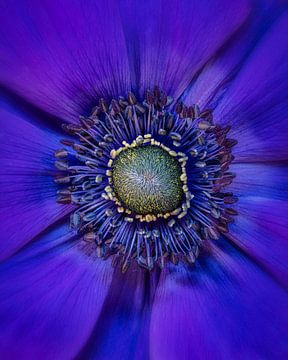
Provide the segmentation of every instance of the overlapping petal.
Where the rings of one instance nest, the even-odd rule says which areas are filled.
[[[225,0],[193,2],[184,0],[179,8],[177,1],[141,2],[91,1],[80,2],[63,0],[59,2],[44,1],[40,4],[33,0],[27,0],[15,7],[12,1],[2,5],[0,55],[0,83],[47,111],[76,123],[79,114],[89,112],[99,97],[116,97],[127,93],[131,86],[142,93],[147,87],[159,86],[176,97],[180,95],[198,70],[213,54],[240,26],[249,14],[249,7],[246,0],[234,4]]]
[[[116,270],[114,274],[110,290],[104,303],[101,315],[89,340],[80,353],[79,358],[90,359],[137,359],[142,360],[149,358],[149,330],[152,300],[155,292],[155,285],[159,276],[158,271],[151,274],[144,272],[137,267],[132,266],[127,273],[123,274]]]
[[[79,240],[68,231],[66,225],[56,227],[46,234],[40,240],[0,267],[0,310],[1,326],[0,349],[1,358],[10,359],[20,358],[33,360],[40,359],[68,359],[75,358],[89,337],[98,318],[110,286],[113,270],[110,261],[102,262],[89,255],[89,250],[79,249]]]
[[[130,88],[140,93],[156,84],[176,99],[182,94],[203,66],[208,65],[189,95],[196,102],[218,105],[214,114],[215,121],[232,125],[231,136],[239,141],[234,153],[237,163],[231,168],[237,175],[230,189],[240,198],[237,207],[239,213],[227,236],[209,245],[207,254],[191,269],[183,265],[171,266],[163,271],[154,297],[158,275],[131,269],[126,274],[114,273],[111,263],[96,259],[94,247],[82,241],[70,231],[65,217],[71,210],[70,206],[57,205],[55,195],[53,152],[58,148],[60,135],[49,127],[45,129],[20,111],[6,105],[1,109],[0,228],[0,257],[4,259],[20,251],[0,266],[0,314],[1,324],[0,353],[3,358],[52,359],[88,358],[94,359],[145,358],[158,359],[241,359],[287,358],[287,294],[284,288],[287,284],[287,168],[283,164],[287,159],[287,49],[288,15],[284,15],[272,25],[276,15],[265,26],[266,34],[256,46],[258,38],[248,39],[247,33],[237,46],[217,61],[217,54],[226,54],[222,47],[233,38],[248,19],[250,8],[247,1],[183,1],[179,7],[179,1],[65,1],[58,2],[26,0],[18,3],[11,1],[1,4],[0,57],[0,82],[4,89],[16,94],[49,113],[71,122],[77,122],[79,114],[87,113],[101,96],[110,98],[125,94]],[[230,77],[237,67],[237,75],[232,83]],[[247,50],[248,59],[243,59],[243,49]],[[154,299],[154,305],[150,322],[151,306]],[[226,79],[230,87],[224,90]]]
[[[119,4],[115,1],[90,1],[80,2],[75,0],[45,1],[24,0],[16,5],[14,1],[2,2],[0,12],[1,16],[0,43],[0,83],[46,111],[72,122],[77,122],[79,115],[90,111],[99,97],[116,97],[126,93],[130,88],[130,80],[126,44],[123,34],[119,11]]]
[[[236,164],[231,168],[238,174],[230,188],[239,198],[236,208],[239,214],[235,219],[235,223],[230,225],[229,237],[233,242],[239,246],[239,251],[242,250],[248,255],[266,271],[276,278],[275,280],[288,286],[288,252],[287,248],[288,238],[287,232],[288,190],[288,177],[287,166],[283,165],[259,164]]]
[[[1,156],[0,179],[1,192],[0,203],[0,259],[5,258],[19,249],[52,224],[62,218],[72,209],[70,205],[64,206],[56,203],[56,196],[57,188],[52,177],[55,173],[53,153],[59,146],[60,135],[53,131],[43,130],[31,123],[26,115],[8,105],[2,104],[0,115],[1,131],[0,135],[1,143],[0,152]]]
[[[193,77],[205,63],[240,27],[248,17],[250,9],[249,1],[241,1],[234,3],[227,1],[183,1],[179,4],[177,0],[159,1],[136,2],[126,1],[122,7],[123,25],[129,52],[130,66],[132,73],[133,88],[141,92],[156,85],[177,99],[190,83]]]
[[[192,359],[270,359],[274,358],[285,359],[288,354],[286,335],[288,320],[286,308],[287,300],[287,292],[261,269],[230,244],[222,239],[217,244],[211,245],[210,254],[196,265],[194,269],[179,266],[162,274],[155,298],[155,302],[151,320],[151,330],[150,339],[152,359],[173,359],[177,358]],[[279,316],[275,316],[276,311]]]
[[[239,214],[236,219],[235,224],[230,226],[229,238],[250,256],[256,263],[261,264],[263,270],[275,276],[278,282],[284,284],[288,287],[288,252],[287,248],[288,238],[286,222],[287,216],[288,206],[287,202],[256,197],[247,197],[241,200],[238,207]]]
[[[269,32],[272,25],[287,8],[287,4],[277,1],[259,1],[253,3],[253,7],[247,19],[238,32],[221,49],[205,66],[199,73],[197,77],[187,89],[181,98],[185,103],[190,104],[197,103],[201,109],[210,108],[214,108],[227,91],[234,80],[237,81],[237,74],[241,70],[243,65],[249,60],[251,55],[261,39]]]
[[[271,29],[259,44],[237,77],[219,105],[214,112],[215,120],[222,124],[230,124],[232,127],[231,136],[237,139],[239,143],[235,148],[234,153],[238,162],[243,161],[247,162],[287,160],[288,152],[286,144],[288,132],[287,117],[288,106],[287,97],[287,86],[288,67],[286,59],[287,55],[288,42],[286,34],[288,30],[288,16],[286,12]]]
[[[238,163],[232,164],[230,168],[236,175],[235,179],[229,187],[229,190],[233,191],[240,199],[240,203],[242,198],[254,196],[284,201],[285,203],[288,199],[288,166],[287,162],[282,164],[277,162],[267,163],[263,163]]]

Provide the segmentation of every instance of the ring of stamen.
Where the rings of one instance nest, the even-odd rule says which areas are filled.
[[[202,241],[209,239],[217,239],[221,233],[227,233],[229,224],[238,213],[231,205],[238,200],[233,194],[225,191],[225,187],[231,183],[235,175],[229,171],[229,165],[233,160],[232,147],[238,142],[227,137],[230,127],[222,128],[214,123],[211,110],[201,111],[197,105],[187,106],[182,103],[177,103],[174,109],[168,108],[173,99],[167,96],[157,88],[152,91],[147,91],[145,99],[140,103],[132,93],[108,104],[102,99],[89,117],[80,117],[80,125],[64,124],[63,129],[70,135],[79,137],[76,142],[66,139],[61,141],[65,148],[55,151],[55,164],[60,173],[54,179],[59,186],[57,202],[65,204],[71,203],[79,206],[71,215],[71,227],[83,235],[84,241],[95,242],[97,256],[104,258],[113,255],[113,262],[120,262],[123,273],[134,259],[142,267],[151,270],[156,264],[162,269],[168,259],[176,265],[179,260],[193,264],[197,258]],[[164,150],[181,168],[181,173],[174,172],[172,178],[176,178],[178,185],[171,190],[177,193],[181,184],[182,203],[171,202],[169,210],[161,212],[161,206],[140,211],[119,195],[113,174],[119,158],[126,151],[145,147]],[[123,171],[120,179],[126,177]],[[168,192],[168,201],[172,193]]]

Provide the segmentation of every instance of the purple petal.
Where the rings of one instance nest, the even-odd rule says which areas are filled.
[[[179,8],[178,1],[162,2],[128,3],[120,6],[122,19],[119,13],[119,3],[114,1],[88,1],[83,4],[76,1],[63,1],[55,3],[49,1],[39,2],[31,0],[17,6],[12,3],[3,5],[0,34],[2,57],[0,79],[3,84],[45,110],[73,122],[77,120],[78,115],[91,109],[96,97],[116,97],[127,92],[131,86],[130,69],[132,73],[132,86],[141,91],[156,84],[174,96],[178,96],[186,88],[193,76],[206,61],[231,35],[243,22],[248,14],[248,7],[246,1],[239,1],[236,5],[226,0],[197,2],[184,1]],[[125,32],[124,38],[122,24]]]
[[[288,241],[287,224],[287,216],[288,206],[287,202],[275,200],[259,198],[255,197],[241,199],[238,206],[239,215],[237,217],[235,223],[230,226],[229,237],[236,244],[258,263],[277,279],[280,283],[285,284],[288,288],[288,254],[287,245]]]
[[[274,358],[285,359],[288,355],[288,347],[286,339],[286,331],[288,323],[287,305],[287,293],[276,282],[233,247],[227,241],[219,240],[216,245],[211,245],[211,253],[207,258],[197,263],[194,269],[190,269],[178,266],[162,274],[156,296],[151,321],[150,343],[151,359],[164,359],[171,360],[176,358],[191,359],[270,359]]]
[[[287,216],[288,208],[288,185],[287,166],[278,166],[243,164],[239,164],[232,166],[237,175],[229,190],[233,191],[239,198],[236,208],[239,213],[235,218],[235,223],[230,225],[229,237],[244,251],[259,264],[264,268],[280,282],[288,285],[288,252],[287,248],[288,236],[287,230],[288,226]]]
[[[286,35],[288,31],[288,14],[282,16],[260,43],[248,62],[225,95],[222,101],[216,109],[215,114],[215,121],[224,124],[232,124],[231,137],[237,139],[239,143],[235,148],[234,153],[238,161],[252,162],[257,161],[283,160],[287,159],[288,153],[288,149],[286,145],[288,133],[288,128],[286,116],[288,109],[287,95],[288,87],[287,79],[288,73],[287,53],[288,39]]]
[[[12,0],[1,4],[0,49],[0,82],[34,104],[51,113],[72,122],[76,122],[79,115],[91,110],[95,103],[95,97],[116,97],[126,92],[130,87],[130,81],[127,52],[119,11],[118,2],[107,0],[94,1],[90,0],[84,2],[65,0],[59,2],[27,0],[16,5]]]
[[[30,241],[37,235],[51,224],[65,216],[73,208],[69,206],[64,206],[56,203],[56,187],[53,180],[54,168],[53,152],[59,147],[59,135],[49,131],[44,131],[31,124],[25,116],[6,106],[1,108],[0,115],[1,128],[0,139],[1,143],[0,152],[1,161],[0,174],[1,193],[0,204],[0,232],[1,236],[0,247],[0,258],[4,259]]]
[[[288,198],[288,166],[275,163],[270,164],[266,163],[253,164],[249,163],[241,164],[232,164],[230,167],[231,171],[237,175],[230,186],[229,184],[229,190],[235,193],[239,198],[255,196],[265,198],[281,200],[286,202]]]
[[[133,2],[127,0],[127,5],[122,8],[125,33],[130,56],[132,73],[133,87],[142,91],[157,85],[176,99],[186,88],[196,73],[216,51],[240,26],[248,16],[249,8],[246,1],[239,1],[235,4],[225,0],[215,1],[182,1],[180,4],[178,0],[158,1]]]
[[[122,359],[148,359],[149,355],[149,324],[151,308],[150,309],[151,298],[153,291],[153,282],[158,275],[154,273],[150,275],[138,268],[132,268],[122,275],[118,269],[114,274],[112,284],[103,306],[103,310],[92,335],[86,346],[80,354],[80,359],[109,359],[113,360]],[[149,281],[146,277],[149,276]]]
[[[7,359],[70,359],[75,357],[88,339],[100,313],[112,279],[112,270],[110,262],[100,261],[86,255],[71,242],[71,235],[65,226],[57,229],[46,235],[37,243],[38,251],[25,251],[0,267],[0,312],[2,336],[0,338],[0,358]],[[40,251],[40,244],[44,245],[45,250]],[[56,247],[51,247],[54,242],[58,243]]]
[[[250,16],[235,37],[223,47],[210,62],[208,62],[202,70],[197,78],[185,92],[182,99],[187,104],[198,104],[201,109],[210,108],[214,108],[221,97],[227,90],[244,63],[253,51],[260,38],[269,30],[269,26],[275,19],[278,15],[281,5],[274,1],[270,4],[265,1],[258,3],[254,3]]]

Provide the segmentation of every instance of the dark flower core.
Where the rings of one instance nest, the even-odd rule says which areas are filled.
[[[122,271],[126,271],[131,261],[136,261],[141,267],[151,270],[157,264],[161,269],[168,260],[176,264],[179,260],[193,264],[198,256],[201,243],[205,240],[218,238],[220,234],[228,232],[228,225],[237,213],[231,206],[236,200],[232,193],[227,192],[223,189],[232,182],[234,175],[228,170],[233,157],[231,150],[237,141],[227,138],[230,127],[221,128],[213,122],[212,112],[208,110],[201,111],[197,105],[187,106],[180,102],[172,109],[172,99],[155,87],[155,91],[147,91],[145,99],[139,103],[133,94],[129,93],[127,98],[121,97],[108,104],[102,99],[89,117],[80,117],[80,125],[63,125],[63,129],[70,135],[70,139],[61,140],[65,147],[55,152],[57,160],[55,164],[60,173],[54,180],[59,184],[58,203],[71,203],[79,206],[71,216],[71,226],[87,241],[95,241],[98,256],[104,259],[112,255],[116,263],[121,265]],[[71,136],[78,137],[76,141],[71,140]]]
[[[181,200],[183,196],[182,183],[180,177],[182,173],[180,163],[165,150],[158,146],[147,145],[149,146],[138,146],[134,148],[129,148],[121,152],[114,161],[112,168],[112,186],[118,199],[129,209],[136,213],[145,215],[150,214],[156,215],[173,211],[181,204]]]

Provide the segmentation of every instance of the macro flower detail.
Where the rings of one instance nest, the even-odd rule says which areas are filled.
[[[288,360],[288,294],[288,120],[288,2],[281,0],[1,0],[0,5],[0,360]]]
[[[211,110],[200,111],[197,105],[187,106],[182,103],[176,104],[175,109],[168,109],[173,100],[157,88],[152,91],[147,90],[144,101],[139,102],[133,93],[129,93],[127,99],[123,97],[108,104],[102,99],[89,117],[81,117],[79,125],[62,125],[67,134],[78,136],[76,142],[69,140],[62,140],[63,144],[70,147],[57,150],[55,155],[58,160],[54,163],[59,170],[65,172],[56,177],[55,182],[67,185],[58,191],[58,203],[73,203],[80,207],[71,214],[71,226],[84,236],[84,239],[97,242],[97,256],[105,258],[113,254],[116,262],[122,254],[121,265],[124,273],[134,258],[141,267],[152,270],[155,264],[162,268],[168,259],[176,265],[180,259],[193,264],[198,256],[201,242],[207,239],[218,239],[221,233],[228,233],[228,224],[238,212],[229,206],[237,200],[234,195],[224,190],[232,181],[234,174],[228,171],[230,163],[233,159],[231,148],[238,142],[227,137],[230,127],[222,128],[214,124]]]

